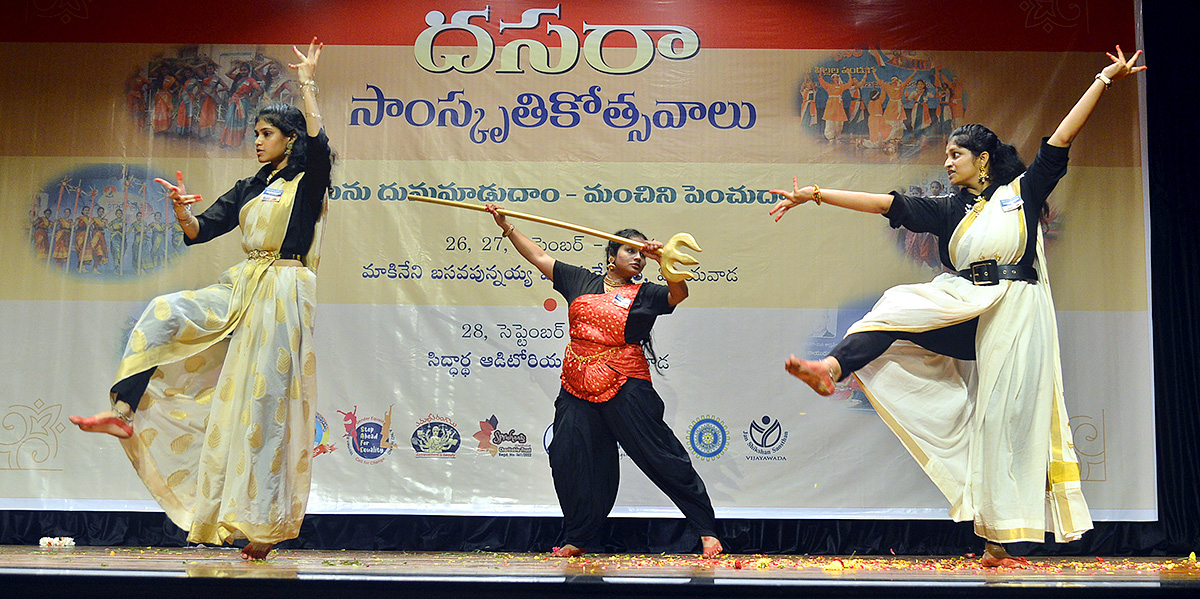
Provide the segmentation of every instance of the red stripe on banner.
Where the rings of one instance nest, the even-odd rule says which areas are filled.
[[[546,33],[548,23],[566,25],[584,39],[584,25],[684,26],[699,34],[702,48],[843,49],[877,46],[922,50],[985,51],[1104,51],[1119,43],[1131,49],[1135,40],[1135,0],[1077,2],[1034,0],[1003,2],[947,2],[931,0],[687,0],[435,1],[363,0],[330,1],[314,0],[167,2],[160,0],[25,0],[1,10],[0,39],[7,42],[143,43],[174,44],[294,44],[315,34],[329,44],[410,46],[427,27],[426,14],[438,10],[449,20],[458,11],[489,11],[488,22],[477,16],[468,21],[489,31],[497,47],[515,39],[533,39],[557,46],[559,38]],[[559,16],[541,16],[536,29],[500,29],[501,23],[519,24],[525,10],[557,8]],[[475,45],[469,33],[449,32],[438,38],[438,45]],[[605,43],[606,47],[632,46],[629,34],[613,34]]]

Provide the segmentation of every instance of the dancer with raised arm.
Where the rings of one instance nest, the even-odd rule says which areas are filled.
[[[642,249],[612,241],[606,247],[607,273],[603,275],[555,260],[519,231],[492,205],[487,206],[495,221],[520,254],[548,278],[567,301],[570,342],[565,351],[560,392],[557,398],[549,456],[556,493],[564,516],[562,545],[554,548],[553,555],[563,557],[582,555],[598,535],[617,498],[619,474],[618,442],[635,464],[669,497],[699,533],[702,556],[711,558],[724,550],[715,533],[715,514],[704,484],[691,463],[686,450],[663,419],[664,403],[652,385],[647,353],[654,359],[649,334],[657,316],[670,313],[689,295],[686,282],[668,280],[666,286],[632,280],[641,274],[647,258],[661,262],[663,243],[647,241]],[[640,232],[629,228],[615,234],[639,242],[647,239]]]
[[[874,307],[823,360],[810,361],[789,357],[785,369],[824,396],[833,393],[835,382],[854,374],[881,416],[950,502],[954,521],[973,521],[975,532],[986,540],[983,566],[1020,566],[1025,560],[1008,555],[1004,542],[1043,542],[1049,530],[1060,543],[1075,540],[1093,526],[1080,487],[1080,476],[1063,399],[1057,328],[1039,221],[1051,191],[1066,172],[1068,149],[1104,93],[1114,82],[1147,67],[1135,65],[1141,50],[1127,60],[1119,48],[1042,147],[1027,170],[1014,149],[981,124],[964,125],[952,132],[947,142],[945,166],[956,194],[930,198],[824,189],[814,185],[770,192],[782,197],[770,211],[777,221],[793,207],[811,201],[886,216],[893,226],[937,235],[941,262],[952,271],[923,284],[903,285],[888,290]]]
[[[190,543],[218,544],[247,538],[243,559],[264,559],[276,543],[298,536],[310,489],[316,389],[313,331],[318,253],[333,156],[320,117],[314,73],[322,47],[314,37],[306,54],[294,48],[304,109],[285,104],[268,105],[257,114],[255,150],[262,167],[254,176],[241,180],[200,215],[192,215],[191,204],[202,201],[201,195],[186,193],[181,172],[175,185],[158,179],[168,192],[187,245],[207,242],[240,226],[245,259],[224,272],[213,286],[155,297],[132,329],[111,395],[113,408],[88,418],[70,417],[82,430],[118,436],[141,479],[174,523],[187,531]]]

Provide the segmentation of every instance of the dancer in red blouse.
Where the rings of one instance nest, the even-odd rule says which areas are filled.
[[[663,420],[664,403],[652,386],[646,351],[654,359],[648,336],[657,316],[670,313],[688,294],[686,282],[668,282],[666,286],[631,281],[642,272],[647,257],[660,262],[663,243],[649,241],[642,250],[610,241],[606,249],[608,272],[604,276],[555,260],[506,220],[493,204],[487,208],[519,253],[539,270],[567,300],[570,341],[563,360],[562,388],[555,402],[554,436],[549,449],[554,486],[564,515],[562,545],[553,549],[554,556],[567,557],[584,554],[588,543],[596,539],[616,499],[619,475],[618,443],[638,467],[665,493],[699,532],[703,557],[712,557],[724,551],[715,531],[715,518],[710,499],[682,444]],[[616,235],[643,241],[646,236],[629,228]]]

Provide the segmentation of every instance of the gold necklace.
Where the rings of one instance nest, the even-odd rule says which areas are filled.
[[[626,285],[627,283],[619,281],[615,281],[611,279],[608,275],[605,275],[604,280],[605,286],[613,288],[617,288]]]

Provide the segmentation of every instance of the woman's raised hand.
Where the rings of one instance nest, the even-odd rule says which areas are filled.
[[[301,83],[312,81],[315,75],[315,70],[323,44],[318,42],[317,37],[314,36],[309,46],[307,55],[303,53],[294,46],[292,47],[299,60],[297,64],[288,64],[289,67],[297,70],[297,75]]]
[[[506,216],[497,211],[500,209],[494,204],[487,204],[485,207],[487,212],[489,212],[493,216],[496,223],[500,228],[507,231],[509,227]]]
[[[1107,53],[1107,56],[1114,62],[1102,69],[1102,74],[1113,81],[1123,78],[1128,75],[1148,69],[1146,65],[1134,66],[1136,62],[1142,54],[1142,50],[1137,50],[1127,61],[1119,45],[1117,45],[1116,50],[1117,54]]]
[[[187,194],[183,179],[182,171],[177,171],[176,175],[178,184],[174,185],[163,179],[155,177],[155,181],[162,185],[166,188],[166,196],[172,200],[175,212],[178,219],[188,218],[191,214],[190,205],[204,200],[200,194]]]
[[[814,199],[815,188],[811,187],[800,188],[798,185],[798,178],[794,177],[793,182],[793,191],[789,191],[773,189],[768,192],[781,197],[768,213],[775,216],[775,221],[778,222],[789,209]]]

